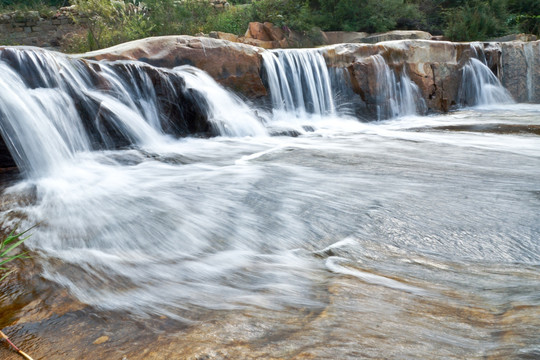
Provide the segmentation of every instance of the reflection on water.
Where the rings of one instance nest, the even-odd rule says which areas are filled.
[[[490,131],[490,123],[511,127],[539,127],[539,105],[509,105],[504,109],[469,109],[442,116],[412,117],[367,124],[344,119],[305,120],[311,131],[302,131],[299,137],[263,137],[165,140],[161,143],[124,150],[79,153],[51,176],[21,181],[8,189],[3,198],[13,201],[3,212],[4,223],[41,224],[28,244],[42,266],[45,278],[67,289],[83,303],[144,319],[159,315],[193,324],[174,345],[162,340],[164,354],[189,353],[193,342],[199,341],[206,352],[241,358],[360,358],[364,357],[445,358],[472,358],[492,355],[497,358],[534,358],[540,355],[540,197],[540,139],[535,132]]]

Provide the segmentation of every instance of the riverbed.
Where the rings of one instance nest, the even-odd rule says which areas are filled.
[[[513,104],[457,110],[445,115],[411,116],[365,123],[346,116],[307,116],[288,123],[297,136],[263,136],[172,139],[164,137],[162,142],[119,150],[82,152],[48,176],[13,180],[3,193],[3,226],[18,223],[21,229],[38,224],[26,244],[33,257],[22,264],[23,274],[11,278],[0,299],[3,330],[36,359],[212,359],[505,358],[531,359],[540,357],[540,174],[540,105]],[[16,360],[17,356],[2,345],[0,358]]]

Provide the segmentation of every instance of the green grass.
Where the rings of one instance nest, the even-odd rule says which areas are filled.
[[[22,245],[24,241],[28,239],[31,235],[25,236],[31,229],[31,228],[27,230],[17,234],[15,229],[4,239],[0,241],[0,273],[5,273],[1,278],[0,276],[0,281],[4,280],[11,272],[4,265],[16,259],[23,258],[28,258],[27,253],[25,252],[14,254],[13,253],[15,249]]]

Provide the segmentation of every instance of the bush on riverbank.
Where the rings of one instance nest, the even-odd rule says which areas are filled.
[[[436,35],[445,34],[450,40],[462,41],[485,40],[515,32],[533,33],[540,36],[540,2],[534,0],[312,0],[230,0],[228,4],[215,5],[215,0],[148,0],[143,2],[138,0],[70,0],[79,7],[78,12],[84,17],[88,32],[72,35],[65,50],[79,52],[92,50],[143,37],[174,34],[193,34],[220,31],[242,36],[250,21],[271,22],[278,26],[303,31],[316,27],[326,31],[355,31],[373,33],[398,29],[407,30],[424,30]],[[0,0],[0,9],[40,7],[44,9],[51,5],[64,5],[68,0]]]

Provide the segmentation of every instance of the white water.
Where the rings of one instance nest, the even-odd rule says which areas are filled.
[[[484,62],[477,59],[471,58],[462,70],[462,80],[459,91],[458,97],[461,105],[472,106],[483,106],[497,104],[510,104],[514,102],[508,91],[503,87],[498,79]]]
[[[155,90],[148,71],[155,71],[147,65],[132,63],[117,63],[93,65],[52,53],[20,49],[3,50],[11,59],[12,66],[0,60],[0,70],[3,75],[0,81],[0,109],[3,120],[2,133],[20,169],[32,176],[47,175],[74,158],[76,153],[102,149],[113,149],[120,146],[135,146],[144,147],[166,142],[171,126],[171,119],[163,118]],[[160,96],[166,101],[179,102],[181,91],[194,92],[207,101],[198,102],[216,134],[230,136],[265,136],[266,131],[253,111],[200,70],[183,66],[174,70],[160,70],[159,76],[166,93]],[[176,76],[187,83],[187,90],[178,89],[171,81]],[[81,116],[81,107],[86,114]]]
[[[411,81],[404,70],[399,80],[394,72],[389,67],[384,59],[381,55],[373,55],[373,59],[375,66],[377,82],[376,93],[377,120],[380,120],[410,115],[423,114],[428,110],[424,100],[421,95],[418,86]]]
[[[315,114],[320,116],[331,115],[335,113],[334,98],[329,73],[323,56],[316,50],[277,50],[263,53],[264,66],[267,76],[274,113],[294,114],[298,117],[304,117],[308,114]]]
[[[218,131],[220,135],[240,137],[241,136],[266,136],[267,132],[260,120],[250,108],[236,96],[218,84],[207,74],[203,71],[190,66],[182,66],[174,69],[186,82],[188,88],[193,89],[203,94],[208,103],[208,112],[209,120]]]
[[[3,227],[38,225],[27,244],[43,269],[43,277],[66,289],[78,299],[97,308],[145,316],[161,315],[187,320],[221,319],[226,312],[243,311],[263,329],[271,328],[267,319],[281,314],[286,348],[313,349],[315,358],[352,358],[360,346],[374,357],[390,353],[392,357],[431,358],[535,355],[537,316],[538,309],[540,250],[540,147],[533,129],[540,124],[540,106],[515,104],[498,107],[466,109],[445,115],[403,117],[366,124],[335,114],[300,115],[295,106],[285,115],[313,127],[296,138],[266,136],[261,127],[277,119],[253,122],[252,110],[196,70],[184,67],[170,72],[171,79],[184,78],[189,89],[204,97],[204,109],[224,137],[174,139],[157,110],[157,95],[146,72],[131,63],[125,73],[110,64],[101,64],[101,77],[87,72],[86,65],[53,55],[40,61],[53,67],[32,87],[2,59],[0,106],[4,136],[14,134],[12,148],[21,153],[19,160],[28,175],[5,190],[2,212]],[[68,96],[73,86],[91,104],[98,100],[110,123],[133,142],[131,146],[116,148],[112,137],[102,128],[97,144],[75,110],[81,105]],[[406,86],[399,86],[381,63],[381,72],[389,93],[401,94]],[[94,86],[91,76],[107,80],[104,88]],[[305,311],[316,313],[311,319],[295,321]],[[398,114],[408,108],[395,100]],[[511,338],[499,337],[500,331],[511,331]],[[23,124],[20,135],[9,129]],[[297,323],[306,324],[300,333],[296,333]],[[253,335],[255,345],[264,336]],[[292,354],[274,352],[275,358]]]

